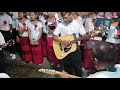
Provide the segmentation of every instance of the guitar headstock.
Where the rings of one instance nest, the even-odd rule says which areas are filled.
[[[11,46],[15,44],[15,41],[11,39],[12,40],[8,40],[7,42],[8,46]]]
[[[107,31],[108,29],[108,27],[103,25],[101,25],[97,28],[99,28],[99,30],[103,31]]]
[[[44,73],[52,75],[55,75],[56,73],[56,71],[55,70],[47,69],[40,69],[37,71]]]

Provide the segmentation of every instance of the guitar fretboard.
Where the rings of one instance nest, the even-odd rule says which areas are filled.
[[[70,41],[69,45],[71,45],[75,43],[84,39],[84,37],[79,37],[81,38],[78,38],[74,40]],[[88,34],[88,38],[91,38],[92,37],[91,34]]]

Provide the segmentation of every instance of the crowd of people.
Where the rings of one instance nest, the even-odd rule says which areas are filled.
[[[94,73],[98,73],[97,74],[90,76],[94,78],[100,77],[102,78],[104,74],[105,73],[109,74],[109,73],[105,72],[101,75],[97,75],[100,70],[110,72],[110,74],[108,77],[115,77],[115,75],[111,74],[111,67],[113,70],[116,63],[119,68],[120,60],[120,13],[118,12],[0,12],[0,71],[1,73],[5,73],[5,66],[3,50],[5,49],[9,51],[10,53],[11,59],[16,59],[16,53],[18,53],[24,63],[31,63],[31,62],[36,65],[41,65],[43,62],[43,57],[47,57],[47,59],[50,63],[52,67],[52,65],[56,65],[59,71],[64,71],[68,73],[69,74],[75,75],[78,77],[90,77],[89,75]],[[70,40],[63,40],[58,37],[61,36],[59,37],[65,36],[70,34],[72,35],[76,38],[75,39],[83,37],[83,40],[77,42],[77,50],[69,54],[64,58],[60,61],[56,56],[53,47],[53,42],[54,40],[61,43],[65,46],[69,45]],[[11,46],[7,46],[5,43],[11,39],[14,40],[15,44]],[[120,74],[116,73],[116,77],[120,77]],[[120,71],[119,69],[115,69],[116,70],[113,72]],[[68,75],[63,73],[63,76],[68,77],[66,76]]]

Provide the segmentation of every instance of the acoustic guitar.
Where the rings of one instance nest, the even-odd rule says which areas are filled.
[[[76,51],[77,47],[77,46],[76,42],[80,41],[84,39],[84,37],[82,37],[75,39],[73,35],[69,34],[69,35],[61,37],[58,37],[59,39],[64,40],[69,40],[70,41],[68,46],[67,47],[63,45],[63,44],[54,40],[53,41],[53,49],[55,54],[57,58],[57,59],[62,60],[64,58],[69,54],[75,51]],[[98,28],[92,31],[96,32],[94,33],[99,33],[104,31],[105,33],[106,31],[107,30],[103,28],[105,27],[100,27],[98,30]],[[88,38],[91,38],[92,37],[93,39],[94,35],[90,34],[88,34]]]
[[[52,75],[58,75],[62,76],[63,72],[58,71],[50,69],[40,69],[37,71],[44,73]],[[70,78],[80,78],[82,77],[74,76],[76,75],[67,74],[67,77]]]
[[[15,44],[15,41],[11,39],[12,40],[8,40],[7,43],[3,44],[5,45],[0,45],[0,48],[4,48],[6,46],[11,46]]]

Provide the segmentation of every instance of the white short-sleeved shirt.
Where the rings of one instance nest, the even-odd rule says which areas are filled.
[[[13,28],[15,28],[16,22],[16,21],[18,18],[18,12],[9,12],[13,14],[12,19],[12,24]]]
[[[40,34],[39,30],[43,27],[41,22],[39,22],[36,24],[35,25],[30,22],[29,22],[28,26],[28,30],[30,30],[30,32],[32,40],[37,40],[39,35],[40,35]]]
[[[53,34],[59,36],[61,33],[61,36],[65,36],[69,34],[74,34],[75,33],[77,38],[79,38],[79,34],[84,35],[82,34],[86,34],[86,33],[85,29],[80,27],[79,23],[77,21],[73,20],[69,25],[67,25],[63,22],[59,23],[55,30]]]
[[[117,35],[117,29],[111,25],[109,31],[108,30],[108,35],[106,41],[112,43],[119,44],[120,43],[120,39],[117,39],[113,38],[116,33]]]
[[[85,24],[85,28],[86,32],[90,32],[94,30],[95,28],[93,22],[92,24],[92,19],[91,18],[87,18]],[[96,37],[98,36],[94,37],[93,41],[94,40],[98,40],[102,41],[102,37]]]
[[[83,25],[83,22],[82,17],[78,16],[78,18],[76,20],[77,22]]]
[[[20,33],[18,34],[23,37],[28,37],[28,23],[31,21],[27,20],[23,23],[19,22],[19,20],[16,20],[16,30],[23,28],[26,28],[24,32],[22,34]]]
[[[79,34],[83,35],[87,33],[86,32],[83,26],[81,25],[83,24],[79,24],[76,20],[74,20],[68,25],[67,25],[63,22],[62,22],[59,24],[58,25],[55,30],[53,34],[59,36],[59,35],[64,36],[68,35],[69,34],[74,34],[75,33],[77,38],[79,38]],[[79,46],[80,45],[80,41],[78,41]]]
[[[10,25],[8,24],[12,24],[12,19],[9,15],[5,14],[4,15],[0,15],[0,30],[7,31],[11,30],[10,29]]]
[[[4,73],[0,73],[0,78],[10,78],[10,76],[8,74]]]
[[[120,78],[120,64],[116,64],[115,66],[116,70],[115,72],[105,71],[96,72],[95,74],[92,74],[87,77],[88,78]]]
[[[4,44],[5,42],[5,40],[1,32],[0,33],[0,45]],[[3,49],[1,48],[0,48],[1,51]]]

